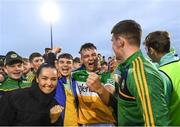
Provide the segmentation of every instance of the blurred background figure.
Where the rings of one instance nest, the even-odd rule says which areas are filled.
[[[28,74],[27,72],[27,80],[31,82],[32,82],[36,74],[36,72],[40,66],[40,65],[44,63],[44,59],[42,55],[40,53],[36,52],[32,53],[29,57],[29,59],[31,66],[31,70]]]
[[[26,79],[27,73],[29,73],[31,69],[31,65],[30,62],[28,58],[23,58],[23,75]]]
[[[108,63],[107,62],[103,62],[101,65],[101,73],[108,72]]]
[[[5,56],[1,55],[0,56],[0,82],[4,81],[5,77],[4,66],[4,62]]]
[[[43,56],[43,57],[46,63],[47,60],[48,62],[48,53],[49,53],[53,50],[50,48],[46,48],[44,49],[45,53]]]
[[[73,70],[75,70],[81,67],[81,62],[79,57],[75,57],[73,60]]]
[[[61,52],[61,48],[59,47],[55,47],[51,50],[49,49],[46,55],[45,63],[52,64],[50,65],[56,66],[57,62],[57,58],[59,53]]]

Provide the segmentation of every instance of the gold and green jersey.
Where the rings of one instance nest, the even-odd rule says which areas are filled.
[[[32,70],[33,71],[28,72],[26,76],[27,80],[31,82],[34,80],[36,73],[36,72]]]
[[[77,89],[76,87],[78,98],[79,103],[78,112],[78,123],[81,124],[89,124],[108,123],[115,123],[115,120],[113,114],[113,109],[104,104],[100,98],[97,93],[90,91],[90,90],[86,84],[86,80],[88,76],[88,72],[85,70],[78,70],[72,73],[73,77],[77,82]],[[101,83],[104,85],[110,85],[114,86],[114,81],[111,74],[109,73],[106,73],[99,75],[101,79]]]
[[[116,85],[116,90],[117,94],[116,99],[117,99],[118,123],[119,126],[124,126],[126,125],[131,126],[135,125],[140,126],[167,126],[169,123],[169,113],[167,104],[166,99],[164,93],[164,84],[163,79],[158,70],[155,66],[144,58],[140,50],[136,52],[131,56],[122,64],[118,66],[118,68],[121,73],[121,81],[117,84]]]

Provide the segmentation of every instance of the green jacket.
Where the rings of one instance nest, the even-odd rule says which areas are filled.
[[[161,58],[160,61],[159,66],[160,64],[160,70],[167,74],[168,76],[171,80],[173,88],[171,96],[169,108],[170,110],[170,121],[171,119],[170,125],[173,126],[180,126],[180,117],[178,117],[180,113],[180,61],[178,57],[174,56],[174,54],[170,52],[171,53],[168,53]]]
[[[169,115],[168,108],[164,93],[164,89],[163,78],[161,77],[159,72],[155,66],[150,62],[146,59],[144,57],[141,52],[142,51],[137,51],[131,56],[122,64],[118,66],[119,71],[120,69],[121,75],[121,81],[119,82],[118,87],[116,85],[116,92],[118,105],[117,106],[118,125],[121,126],[129,125],[130,126],[135,125],[140,126],[138,125],[153,126],[157,125],[162,126],[167,126],[169,123]]]
[[[31,86],[31,82],[28,81],[22,78],[18,81],[16,80],[10,79],[12,78],[7,77],[1,84],[0,82],[0,95],[2,95],[6,92],[11,91],[16,89],[30,87]]]

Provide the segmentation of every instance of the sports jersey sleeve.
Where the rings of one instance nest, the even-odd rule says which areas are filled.
[[[131,93],[135,98],[138,106],[143,115],[145,126],[165,125],[166,126],[167,126],[169,121],[167,104],[165,100],[163,84],[162,79],[158,76],[157,72],[149,69],[146,66],[143,62],[141,58],[137,58],[136,60],[132,62],[132,67],[129,71],[127,82],[129,90],[130,88]]]

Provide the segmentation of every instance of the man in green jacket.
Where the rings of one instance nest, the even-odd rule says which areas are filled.
[[[4,94],[6,92],[21,88],[30,87],[31,85],[31,83],[24,79],[23,80],[22,74],[23,72],[22,57],[18,55],[18,54],[13,51],[9,51],[11,52],[8,52],[5,58],[4,63],[4,69],[7,75],[5,78],[5,80],[1,83],[0,84],[0,96]]]
[[[100,80],[98,76],[94,74],[89,76],[87,80],[87,85],[92,91],[96,91],[101,98],[102,101],[108,105],[113,106],[117,103],[117,109],[118,125],[121,126],[134,126],[132,125],[138,126],[142,125],[147,126],[167,126],[169,123],[169,117],[167,103],[165,99],[163,79],[157,69],[152,63],[145,59],[140,50],[141,34],[142,30],[140,25],[136,22],[132,20],[123,20],[116,24],[111,31],[112,35],[112,47],[116,55],[116,59],[120,60],[121,65],[120,65],[119,69],[121,73],[121,79],[116,87],[116,96],[111,96],[104,87],[100,84]]]
[[[152,60],[153,62],[157,62],[159,65],[159,69],[171,79],[173,89],[171,94],[169,106],[170,114],[170,121],[171,119],[170,125],[173,126],[180,126],[180,117],[178,117],[180,113],[180,107],[179,109],[180,103],[180,62],[179,57],[176,56],[175,52],[170,51],[170,37],[168,32],[166,31],[156,31],[149,33],[144,42],[146,50],[148,55]]]

